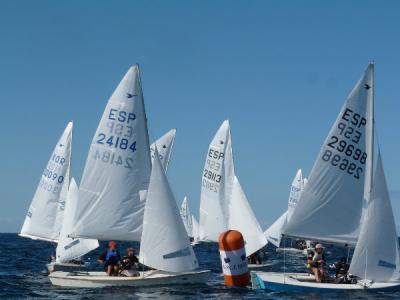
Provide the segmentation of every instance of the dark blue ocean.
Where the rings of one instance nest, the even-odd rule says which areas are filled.
[[[224,299],[400,299],[400,291],[388,293],[354,292],[327,294],[322,295],[314,293],[303,294],[295,293],[274,293],[266,291],[257,291],[250,288],[232,288],[224,286],[222,277],[217,244],[201,244],[194,247],[196,253],[202,269],[211,269],[212,277],[208,284],[194,286],[188,285],[168,287],[159,287],[135,289],[118,287],[98,289],[85,289],[63,288],[52,286],[46,275],[46,265],[49,261],[49,258],[55,247],[50,243],[21,238],[16,234],[0,234],[0,299],[30,299],[34,298],[51,299],[145,299],[149,298],[178,299],[211,299],[215,298]],[[264,270],[268,271],[284,271],[283,254],[276,253],[274,246],[267,246],[265,253],[265,261],[273,264]],[[304,271],[305,257],[298,254],[286,254],[285,259],[286,271]],[[328,247],[326,252],[329,263],[334,263],[339,257],[348,255],[346,249]],[[92,268],[100,268],[95,261],[106,244],[102,244],[100,248],[94,251],[86,257],[92,261]],[[120,247],[122,254],[127,246],[132,246],[138,249],[138,244],[121,243]]]

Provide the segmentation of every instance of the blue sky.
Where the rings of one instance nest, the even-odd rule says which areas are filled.
[[[59,136],[69,120],[74,120],[73,173],[79,182],[90,143],[108,98],[131,64],[140,63],[151,140],[155,139],[171,128],[177,128],[177,137],[168,175],[178,202],[188,195],[192,211],[198,215],[201,174],[208,145],[222,121],[229,117],[231,125],[236,172],[263,228],[273,222],[286,208],[290,183],[298,167],[308,174],[321,146],[347,95],[372,59],[376,64],[376,123],[395,214],[400,223],[400,141],[398,137],[400,105],[399,75],[400,57],[400,3],[396,1],[65,1],[6,1],[0,1],[0,65],[1,133],[0,202],[0,232],[17,232],[20,228],[44,167]]]

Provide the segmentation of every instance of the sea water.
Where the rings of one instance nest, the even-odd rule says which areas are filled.
[[[310,299],[400,299],[400,291],[380,293],[363,291],[322,294],[314,293],[277,293],[247,288],[233,288],[224,286],[217,244],[213,243],[198,244],[194,247],[201,269],[208,269],[212,271],[211,280],[205,285],[189,285],[143,288],[117,287],[110,287],[99,289],[88,289],[64,288],[52,286],[46,274],[46,265],[55,249],[51,243],[22,238],[15,234],[0,234],[0,299],[27,299],[32,298],[55,299],[144,299],[152,298],[173,299]],[[264,262],[271,264],[264,270],[282,272],[285,268],[286,272],[305,272],[305,256],[301,254],[289,254],[277,253],[272,245],[268,245],[265,250]],[[326,257],[329,264],[336,262],[341,256],[347,256],[347,249],[327,246],[326,251]],[[90,260],[92,268],[102,269],[96,261],[101,252],[106,249],[106,243],[101,243],[100,247],[89,254],[85,258]],[[131,246],[138,250],[138,243],[119,243],[121,255],[125,254],[126,247]]]

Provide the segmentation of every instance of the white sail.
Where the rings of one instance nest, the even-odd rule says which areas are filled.
[[[245,249],[248,256],[254,253],[266,245],[267,241],[257,220],[237,177],[235,175],[232,190],[232,194],[229,205],[229,229],[234,230],[238,230],[242,234],[245,241]]]
[[[353,256],[349,272],[359,277],[375,281],[390,281],[399,280],[400,271],[399,252],[399,246],[395,222],[386,181],[382,162],[380,154],[378,154],[377,167],[375,173],[370,201],[369,201],[364,221],[361,226],[360,235]]]
[[[172,129],[165,134],[157,140],[150,146],[151,156],[152,162],[154,159],[154,155],[155,147],[157,147],[161,162],[165,171],[167,171],[171,155],[174,142],[176,134],[176,129]]]
[[[29,237],[33,239],[37,239],[57,242],[61,228],[62,218],[65,202],[63,187],[69,185],[69,173],[72,143],[72,135],[73,123],[69,122],[62,135],[56,145],[44,171],[36,191],[24,222],[20,235],[25,237]]]
[[[200,203],[200,214],[201,240],[213,241],[217,242],[220,233],[228,229],[229,215],[228,216],[229,206],[229,198],[231,194],[234,174],[231,139],[229,121],[225,120],[220,127],[210,145],[207,154],[204,169],[202,175],[202,181]]]
[[[73,177],[70,183],[69,189],[67,195],[67,199],[64,212],[64,217],[59,240],[56,251],[56,261],[59,262],[64,263],[80,257],[84,255],[92,250],[96,249],[99,245],[97,240],[89,239],[73,239],[68,237],[68,235],[71,231],[73,227],[74,216],[78,205],[79,189]]]
[[[187,197],[185,196],[180,209],[180,214],[187,233],[189,237],[193,237],[193,231],[192,218],[189,207],[187,199]],[[161,162],[161,157],[160,160]]]
[[[286,222],[288,211],[287,211],[281,215],[264,233],[265,237],[267,238],[268,242],[272,243],[274,246],[279,247],[281,242],[282,234],[282,229]]]
[[[193,231],[192,229],[193,242],[196,243],[200,241],[200,231],[199,224],[193,214],[192,216],[192,225]]]
[[[303,189],[304,189],[308,182],[308,180],[309,179],[305,178],[303,180]]]
[[[292,182],[290,189],[289,199],[288,202],[288,208],[287,221],[289,221],[300,198],[302,192],[304,188],[304,180],[303,178],[301,169],[299,169],[296,174],[295,177]]]
[[[354,245],[357,241],[362,210],[366,175],[370,169],[370,161],[369,156],[373,154],[370,142],[373,129],[372,119],[373,99],[372,87],[373,65],[370,65],[347,99],[322,148],[313,167],[307,184],[302,194],[299,202],[290,220],[284,228],[284,234],[293,237],[300,237],[306,239],[342,244]]]
[[[77,209],[74,229],[71,236],[106,240],[113,239],[117,240],[136,241],[140,240],[142,228],[145,199],[151,169],[151,165],[146,116],[138,66],[136,65],[130,68],[112,95],[108,102],[91,144],[84,171],[79,191],[79,205]]]
[[[156,149],[150,180],[144,214],[143,223],[143,228],[140,251],[140,262],[155,269],[172,272],[181,272],[193,270],[198,267],[198,262],[191,245],[183,223],[175,200],[161,163]]]

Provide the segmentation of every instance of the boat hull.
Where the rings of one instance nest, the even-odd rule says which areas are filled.
[[[109,276],[104,272],[84,272],[80,273],[58,272],[54,272],[49,275],[49,278],[52,284],[56,286],[82,288],[99,288],[111,286],[121,286],[140,287],[155,286],[170,285],[193,284],[203,284],[207,282],[210,276],[211,272],[207,270],[206,271],[202,271],[179,273],[172,273],[155,270],[152,271],[140,272],[140,276],[136,277],[113,277]]]
[[[56,271],[71,272],[83,271],[87,270],[88,265],[86,264],[63,263],[62,263],[52,262],[46,265],[46,266],[49,273],[56,272]]]
[[[251,274],[252,287],[255,289],[264,289],[279,292],[331,292],[359,290],[378,291],[385,291],[400,288],[400,282],[371,282],[364,284],[360,283],[354,284],[316,283],[314,276],[307,273],[288,273],[262,272],[252,271]]]

